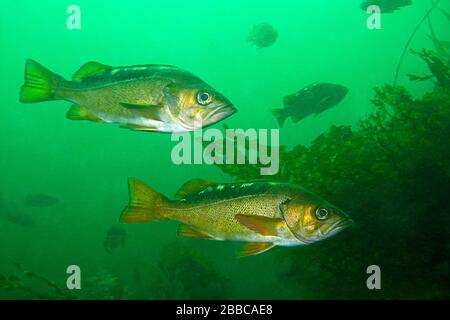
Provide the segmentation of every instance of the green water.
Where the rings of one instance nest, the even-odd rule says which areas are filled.
[[[0,14],[0,77],[2,100],[0,111],[0,196],[8,208],[31,215],[37,226],[29,228],[0,219],[0,274],[23,276],[12,262],[53,281],[65,289],[67,265],[79,265],[82,273],[82,289],[71,293],[78,298],[137,298],[141,299],[176,298],[282,299],[323,298],[440,298],[448,296],[448,227],[441,238],[445,249],[433,251],[438,257],[429,270],[439,269],[434,283],[414,282],[425,271],[406,264],[402,267],[411,271],[409,287],[402,282],[402,289],[394,290],[400,266],[395,266],[395,273],[385,263],[387,295],[381,290],[369,291],[366,287],[366,266],[381,263],[379,253],[367,246],[364,261],[355,256],[352,276],[321,271],[324,266],[308,258],[315,249],[331,257],[373,231],[371,224],[359,225],[359,231],[349,231],[307,248],[278,248],[254,257],[236,259],[239,243],[177,238],[177,223],[168,221],[124,226],[128,234],[125,246],[107,254],[102,243],[110,227],[119,225],[118,216],[128,200],[127,177],[139,177],[164,194],[171,195],[187,180],[197,177],[226,183],[234,179],[215,166],[201,165],[173,165],[170,155],[174,144],[168,135],[119,129],[118,125],[66,120],[65,115],[70,105],[62,100],[25,105],[18,102],[26,58],[31,58],[68,79],[84,62],[95,61],[114,66],[150,63],[176,65],[197,75],[229,98],[238,109],[237,113],[225,121],[230,128],[277,128],[277,122],[269,110],[282,106],[282,98],[313,82],[329,82],[345,85],[351,91],[341,103],[320,115],[307,118],[296,124],[289,119],[280,131],[280,143],[290,149],[300,144],[307,145],[333,125],[352,125],[357,131],[361,119],[375,111],[371,102],[374,87],[392,82],[402,50],[411,33],[430,5],[429,1],[419,1],[392,14],[382,15],[382,30],[369,30],[366,26],[367,14],[359,8],[360,0],[336,1],[269,1],[107,1],[18,1],[3,4]],[[400,71],[399,82],[416,98],[433,89],[433,81],[409,82],[406,73],[429,74],[428,67],[408,52]],[[271,23],[280,35],[273,46],[259,50],[246,41],[252,26],[262,22]],[[42,208],[25,206],[26,194],[51,194],[61,200],[57,205]],[[426,22],[415,35],[410,47],[419,50],[425,48],[434,49]],[[76,3],[81,9],[81,30],[68,30],[66,7]],[[431,16],[436,34],[449,41],[448,21],[436,10]],[[31,293],[0,288],[0,298],[34,298]],[[27,280],[27,286],[38,292],[51,292],[49,288],[38,281]],[[346,210],[347,202],[335,197],[332,202]],[[433,249],[437,245],[434,240],[416,250]],[[357,288],[353,291],[347,287],[343,295],[339,289],[350,282]],[[410,229],[409,223],[399,223],[396,228]],[[443,0],[440,7],[448,11],[449,1]],[[298,274],[309,279],[307,284],[298,279]],[[329,291],[316,290],[313,282]],[[448,203],[441,215],[448,217]],[[342,185],[351,182],[342,180],[335,182]],[[404,186],[416,185],[410,179]],[[428,231],[417,228],[414,232],[420,233]]]

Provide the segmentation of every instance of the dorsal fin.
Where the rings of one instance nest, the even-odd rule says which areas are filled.
[[[209,187],[214,187],[218,184],[217,183],[201,179],[192,179],[183,184],[180,188],[175,195],[175,198],[179,199],[183,199],[190,195],[197,193]]]
[[[75,72],[71,79],[74,81],[82,81],[86,78],[97,75],[102,74],[113,69],[113,67],[96,62],[92,61],[91,61],[81,66],[79,70]]]

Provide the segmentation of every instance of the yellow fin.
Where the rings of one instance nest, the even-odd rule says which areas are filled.
[[[82,66],[81,66],[79,70],[75,72],[71,79],[74,81],[81,81],[85,79],[86,78],[104,73],[113,69],[113,67],[96,62],[92,61],[88,62]]]
[[[180,224],[178,228],[178,234],[180,237],[195,238],[200,238],[209,239],[213,240],[214,238],[207,234],[193,229],[193,228],[189,226],[184,224]]]
[[[128,178],[129,192],[129,204],[122,212],[120,219],[121,222],[128,223],[134,223],[163,220],[165,218],[158,211],[157,205],[165,201],[165,197],[145,184],[145,183],[135,178]]]
[[[254,215],[254,216],[238,214],[235,216],[236,220],[248,228],[262,235],[267,236],[277,236],[278,234],[277,227],[283,220],[279,218],[271,218],[263,216],[258,216]]]
[[[98,122],[102,122],[102,120],[93,114],[86,108],[76,104],[73,104],[66,115],[67,119],[74,120],[86,120]]]
[[[142,115],[150,119],[159,121],[163,121],[162,117],[164,112],[164,109],[162,105],[141,104],[137,103],[132,103],[120,102],[119,104],[123,107],[129,110],[135,111],[142,112]]]
[[[175,198],[179,199],[183,199],[190,195],[197,193],[209,187],[213,187],[217,186],[217,183],[201,179],[192,179],[183,184],[179,189],[175,195]]]
[[[274,247],[276,245],[272,243],[260,242],[250,242],[245,244],[240,248],[239,253],[238,252],[239,257],[245,257],[259,254],[264,252]]]

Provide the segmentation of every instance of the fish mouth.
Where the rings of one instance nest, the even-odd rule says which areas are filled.
[[[208,124],[212,124],[222,120],[228,117],[237,112],[237,109],[231,104],[222,104],[213,109],[212,111],[207,114],[203,121]]]
[[[350,226],[354,223],[352,219],[348,218],[344,218],[336,221],[333,223],[327,224],[321,227],[320,230],[323,236],[329,236],[334,235],[340,232]]]

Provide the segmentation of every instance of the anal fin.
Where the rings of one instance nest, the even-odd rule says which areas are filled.
[[[193,228],[189,226],[184,224],[180,224],[178,228],[178,234],[180,237],[191,238],[200,238],[214,240],[214,238],[207,234],[193,229]]]
[[[239,257],[245,257],[259,254],[264,252],[274,247],[276,245],[272,243],[262,242],[250,242],[245,244],[240,248],[239,253],[238,252]]]
[[[98,122],[102,122],[104,121],[92,113],[86,108],[76,104],[73,104],[70,108],[66,115],[67,119],[74,120],[86,120]]]

